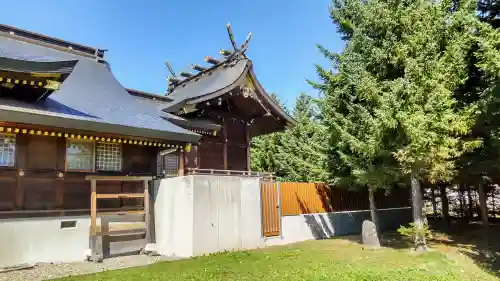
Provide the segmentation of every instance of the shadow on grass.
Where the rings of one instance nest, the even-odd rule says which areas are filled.
[[[489,273],[500,278],[500,223],[492,223],[486,231],[479,223],[468,224],[461,221],[452,221],[448,226],[441,220],[429,220],[430,227],[435,235],[429,242],[431,247],[441,245],[452,247],[454,252],[458,252],[469,257],[479,266]],[[361,229],[362,219],[368,219],[363,217],[350,219],[342,218],[340,220],[338,216],[320,216],[319,215],[304,215],[305,220],[309,227],[313,236],[318,240],[331,238],[336,239],[342,239],[362,244]],[[381,246],[396,249],[411,249],[414,245],[394,230],[394,226],[392,231],[381,232],[380,239]]]
[[[429,222],[431,227],[436,234],[432,242],[437,244],[441,244],[456,247],[459,252],[471,258],[477,264],[495,276],[500,277],[500,224],[491,224],[487,229],[477,223],[468,224],[460,221],[453,221],[448,225],[441,221],[437,220]]]

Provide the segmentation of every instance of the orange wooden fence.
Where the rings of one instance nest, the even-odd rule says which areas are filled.
[[[263,181],[261,185],[262,215],[262,223],[263,235],[267,237],[280,235],[280,216],[291,216],[304,214],[334,212],[345,211],[368,210],[369,206],[368,194],[367,190],[361,190],[357,191],[340,188],[331,187],[321,183],[281,182],[267,182]],[[378,191],[375,195],[376,206],[380,209],[387,208],[406,207],[410,206],[409,195],[408,189],[402,189],[394,188],[390,194],[384,194],[384,191]]]
[[[282,215],[297,215],[302,214],[360,210],[369,210],[368,194],[366,190],[358,191],[350,190],[343,188],[330,187],[321,183],[282,182],[280,182],[279,189]],[[394,189],[391,193],[386,195],[383,191],[377,192],[375,196],[377,208],[383,208],[404,207],[409,206],[409,195],[408,190],[402,189]]]

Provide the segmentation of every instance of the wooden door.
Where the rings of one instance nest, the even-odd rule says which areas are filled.
[[[261,182],[261,191],[262,213],[262,222],[263,234],[265,237],[278,236],[281,234],[280,227],[279,199],[279,183],[275,182]]]

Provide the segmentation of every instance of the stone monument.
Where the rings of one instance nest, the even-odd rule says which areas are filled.
[[[362,239],[363,245],[364,245],[369,248],[380,248],[380,243],[377,232],[375,224],[371,221],[367,220],[365,220],[362,225]]]

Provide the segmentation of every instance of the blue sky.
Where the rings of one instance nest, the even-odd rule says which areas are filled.
[[[218,56],[220,48],[231,49],[225,26],[230,21],[237,41],[241,45],[249,31],[254,34],[249,46],[248,56],[253,60],[256,73],[260,82],[268,92],[275,92],[287,106],[291,106],[300,91],[316,94],[306,82],[305,78],[316,79],[314,63],[329,66],[327,62],[316,49],[316,44],[321,44],[333,51],[341,51],[343,45],[329,17],[328,10],[329,0],[314,0],[310,1],[296,0],[201,0],[195,1],[151,0],[147,1],[111,0],[91,0],[81,1],[61,0],[3,1],[0,16],[2,23],[30,30],[79,43],[109,50],[106,54],[106,59],[110,62],[113,72],[124,86],[160,94],[165,91],[168,72],[164,63],[167,58],[177,72],[189,70],[188,66],[192,63],[203,64],[205,55]]]

